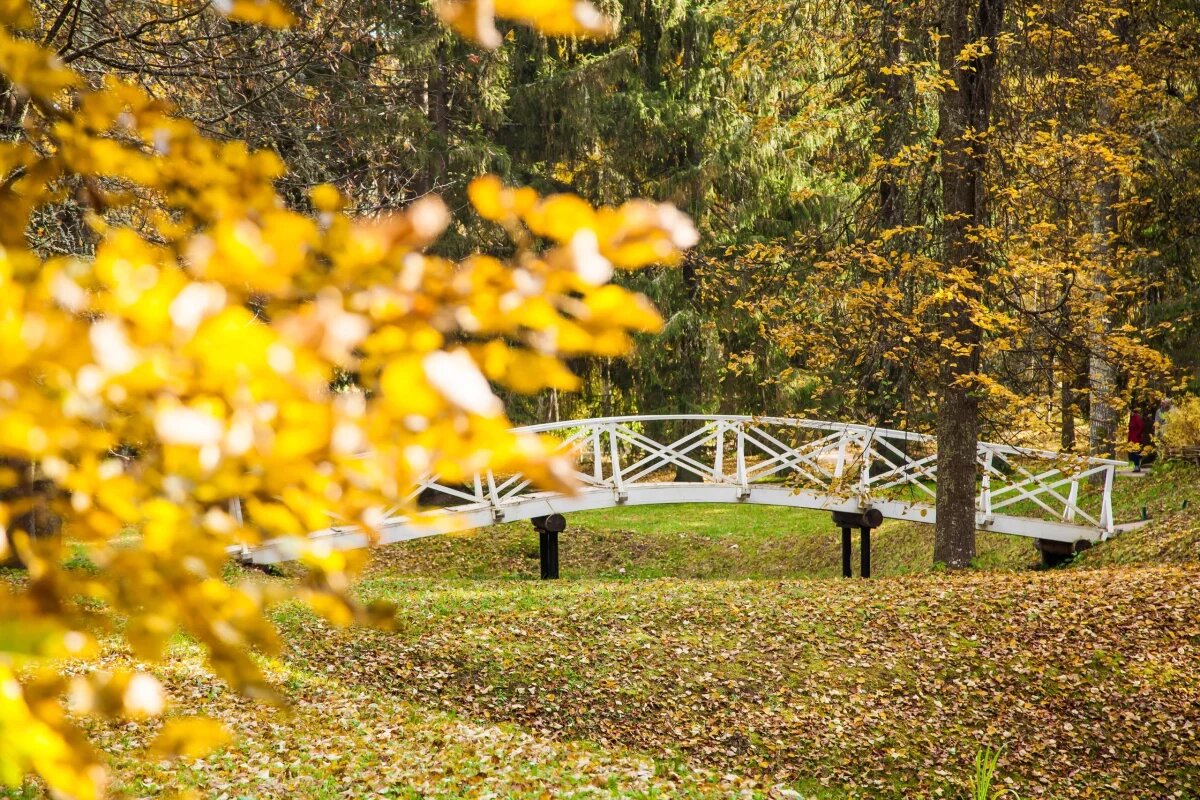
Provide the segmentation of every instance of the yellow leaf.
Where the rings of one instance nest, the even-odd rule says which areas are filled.
[[[525,217],[527,225],[536,234],[563,243],[569,243],[575,234],[582,229],[593,229],[596,224],[596,214],[587,202],[574,195],[560,194],[548,197],[532,209]]]
[[[295,23],[295,17],[285,6],[275,0],[235,0],[228,14],[229,18],[242,22],[263,25],[276,28],[286,28]]]
[[[201,717],[169,719],[150,747],[151,753],[160,757],[193,759],[203,757],[231,742],[231,736],[225,727],[214,720]]]
[[[343,205],[343,199],[339,191],[332,184],[324,183],[312,188],[309,193],[310,199],[315,209],[324,212],[335,212],[340,211]]]

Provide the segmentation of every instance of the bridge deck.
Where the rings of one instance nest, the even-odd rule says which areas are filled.
[[[529,431],[561,433],[564,449],[575,453],[582,490],[572,495],[539,491],[520,475],[501,477],[488,473],[475,476],[473,488],[441,484],[431,477],[411,496],[429,488],[460,503],[414,518],[396,517],[385,522],[374,544],[386,544],[510,521],[624,505],[696,503],[758,504],[828,511],[857,511],[877,507],[886,518],[935,524],[936,452],[932,436],[842,423],[789,419],[687,415],[607,418],[532,426]],[[976,507],[978,529],[1057,542],[1100,541],[1112,533],[1111,491],[1115,469],[1121,462],[980,442],[977,460],[981,477]],[[284,539],[268,542],[243,554],[252,563],[274,563],[295,558],[298,543]],[[336,549],[360,548],[373,544],[366,534],[353,528],[332,528],[310,535]],[[1092,477],[1100,477],[1104,488],[1095,500],[1100,510],[1085,508],[1080,496]],[[664,470],[689,472],[696,480],[688,482],[663,481]],[[656,426],[676,430],[666,444],[647,433]]]

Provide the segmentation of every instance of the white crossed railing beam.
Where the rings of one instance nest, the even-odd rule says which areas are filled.
[[[744,488],[782,473],[799,485],[824,489],[831,493],[869,495],[905,485],[926,498],[936,498],[937,453],[915,457],[894,444],[896,440],[923,445],[926,451],[936,443],[929,435],[843,423],[757,417],[688,415],[684,416],[636,416],[550,423],[522,429],[538,433],[564,432],[563,450],[576,449],[581,462],[590,460],[590,471],[576,470],[582,485],[622,492],[626,486],[643,483],[660,470],[673,466],[716,483],[733,483]],[[986,516],[1025,500],[1068,523],[1077,517],[1100,529],[1111,532],[1111,476],[1118,462],[1059,455],[1053,452],[979,442],[978,462],[984,474],[976,507]],[[485,473],[485,480],[474,479],[474,495],[432,479],[422,482],[417,492],[432,488],[450,497],[503,509],[505,502],[519,498],[530,483],[520,475],[510,475],[499,481],[492,473]],[[1098,517],[1079,505],[1079,484],[1097,474],[1105,474],[1105,487]],[[701,422],[700,426],[665,444],[636,428],[661,423]],[[765,430],[769,427],[825,433],[816,439],[794,446]],[[733,476],[725,472],[727,433],[733,433],[734,457],[738,466]],[[844,480],[848,465],[859,465],[859,482],[847,486]],[[1049,468],[1034,473],[1019,460],[1048,463]],[[882,464],[882,470],[872,475],[872,464]],[[831,468],[822,459],[836,456]],[[1070,486],[1067,498],[1057,489]],[[1008,473],[996,465],[1007,464]]]
[[[564,432],[563,450],[575,449],[581,463],[590,461],[590,469],[576,471],[583,486],[623,491],[629,485],[650,482],[660,470],[675,466],[716,484],[735,484],[747,489],[755,482],[781,475],[800,486],[868,498],[890,489],[909,486],[922,497],[936,498],[937,451],[914,456],[895,442],[915,443],[922,454],[936,445],[932,436],[854,424],[774,418],[688,415],[678,416],[659,415],[570,421],[533,426],[520,430],[542,433]],[[976,508],[986,516],[1025,501],[1066,522],[1081,518],[1094,527],[1111,533],[1111,487],[1116,461],[1085,458],[980,441],[977,456],[983,474]],[[501,511],[506,502],[519,499],[531,483],[520,474],[499,479],[490,472],[474,481],[474,495],[432,479],[422,482],[419,491],[432,488],[469,503],[485,503]],[[1099,473],[1106,477],[1098,516],[1080,506],[1080,485]],[[700,423],[693,429],[664,444],[638,429],[655,424]],[[823,434],[812,440],[791,445],[767,428]],[[733,443],[736,472],[730,476],[725,467],[730,439]],[[848,485],[845,480],[848,467],[857,467],[858,481]],[[1047,467],[1034,473],[1022,462],[1042,463]],[[1058,490],[1069,486],[1066,497]]]

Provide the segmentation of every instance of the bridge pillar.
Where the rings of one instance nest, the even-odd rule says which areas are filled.
[[[871,577],[871,527],[860,527],[861,538],[860,555],[860,577],[865,579]]]
[[[1072,543],[1040,539],[1035,539],[1035,546],[1040,552],[1043,567],[1051,568],[1059,566],[1067,562],[1075,555],[1091,547],[1091,542],[1082,539]]]
[[[532,524],[539,534],[539,545],[540,577],[544,580],[560,578],[559,559],[559,549],[558,534],[567,528],[564,516],[560,514],[552,514],[544,517],[536,517],[531,520]]]
[[[851,531],[850,527],[841,527],[842,541],[842,577],[847,578],[852,577],[851,556],[852,546]]]
[[[841,528],[842,538],[842,574],[844,578],[852,577],[852,527],[859,527],[861,536],[860,557],[860,577],[865,578],[871,577],[871,530],[881,525],[883,521],[882,513],[877,509],[867,509],[860,512],[851,512],[833,511],[832,516],[834,523]]]

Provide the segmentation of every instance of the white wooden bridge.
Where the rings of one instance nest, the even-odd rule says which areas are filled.
[[[359,529],[334,527],[310,535],[340,550],[399,542],[446,532],[614,506],[691,503],[757,504],[850,513],[876,509],[885,518],[935,524],[937,455],[934,436],[854,424],[796,419],[739,416],[655,415],[573,420],[527,427],[519,430],[559,436],[562,450],[574,453],[579,489],[573,495],[539,490],[521,475],[478,474],[471,485],[449,485],[429,476],[409,499],[434,496],[442,508],[415,518],[396,516],[386,520],[374,541]],[[980,476],[976,507],[977,529],[1070,545],[1103,540],[1114,532],[1111,495],[1117,461],[981,442],[976,453]],[[295,557],[295,543],[277,539],[243,552],[243,559],[263,565]]]

